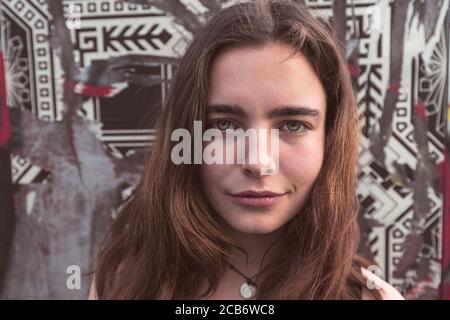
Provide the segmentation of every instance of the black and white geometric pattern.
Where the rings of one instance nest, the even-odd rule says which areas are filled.
[[[389,81],[393,1],[385,0],[348,0],[346,10],[347,42],[357,37],[359,73],[355,85],[361,118],[362,134],[359,157],[359,181],[358,194],[362,207],[362,214],[365,219],[376,222],[365,235],[376,262],[383,271],[384,278],[410,298],[425,296],[436,298],[441,279],[443,195],[441,190],[428,187],[429,209],[423,223],[423,241],[418,244],[416,261],[425,259],[428,264],[426,275],[420,274],[418,268],[409,268],[403,277],[396,277],[394,270],[405,253],[405,240],[411,232],[411,220],[414,215],[413,191],[398,182],[395,165],[401,163],[409,179],[414,180],[419,153],[414,136],[414,106],[418,100],[425,106],[427,118],[427,148],[430,159],[438,168],[444,160],[448,85],[447,80],[448,65],[449,31],[444,28],[444,21],[448,14],[449,0],[442,0],[438,7],[436,28],[427,34],[414,9],[415,0],[409,1],[405,39],[393,39],[405,43],[398,103],[395,105],[391,136],[385,149],[386,157],[383,164],[376,160],[370,149],[371,134],[379,129],[379,121],[384,111],[384,103]],[[170,15],[153,6],[138,5],[116,0],[70,0],[63,2],[76,62],[82,70],[88,71],[93,65],[99,65],[117,57],[135,55],[177,58],[182,55],[191,37],[190,32]],[[9,107],[31,110],[37,118],[52,122],[61,120],[63,107],[62,100],[64,77],[58,53],[51,49],[48,3],[43,0],[3,0],[0,4],[0,22],[1,46],[8,62],[6,72]],[[83,97],[82,116],[102,124],[97,136],[115,157],[122,158],[129,150],[151,145],[154,135],[153,125],[167,92],[167,83],[163,82],[149,87],[131,83],[115,83],[121,89],[112,97]],[[44,182],[49,173],[14,153],[11,158],[13,181],[16,185]],[[163,80],[170,80],[176,70],[171,63],[155,63],[142,69],[140,73],[159,76]],[[306,0],[316,15],[331,19],[333,15],[333,0]],[[198,0],[183,0],[184,5],[193,13],[200,14],[206,10]]]

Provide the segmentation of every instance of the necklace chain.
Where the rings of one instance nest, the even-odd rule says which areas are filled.
[[[255,279],[259,274],[261,270],[255,275],[253,277],[249,277],[244,274],[236,268],[233,264],[229,263],[228,263],[232,269],[238,273],[247,280],[247,283],[256,287],[257,286],[256,282],[253,281],[254,277]]]
[[[263,256],[262,260],[259,267],[259,271],[252,277],[249,277],[244,274],[234,266],[234,265],[227,261],[227,263],[230,267],[233,270],[239,274],[246,279],[246,281],[241,287],[240,293],[244,298],[248,299],[252,297],[256,294],[256,290],[257,284],[253,279],[254,279],[260,274],[262,270],[262,266],[266,255],[275,244],[278,241],[276,241],[272,243],[272,244],[266,251]],[[250,289],[250,294],[249,292]]]

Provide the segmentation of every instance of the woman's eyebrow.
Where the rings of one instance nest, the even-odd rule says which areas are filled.
[[[243,108],[237,105],[217,104],[211,104],[213,105],[208,105],[207,110],[206,108],[207,113],[221,113],[232,114],[243,117],[246,117],[247,115]]]
[[[285,106],[279,107],[272,110],[268,113],[268,117],[273,118],[285,116],[308,116],[319,119],[320,117],[320,111],[316,109],[310,107],[304,106],[295,106],[287,105]]]
[[[273,118],[285,116],[308,116],[319,119],[320,117],[320,111],[314,108],[306,106],[289,105],[285,105],[271,110],[267,113],[268,118]],[[242,107],[237,105],[219,104],[212,104],[207,106],[207,113],[219,113],[232,114],[238,116],[245,117],[248,115]]]

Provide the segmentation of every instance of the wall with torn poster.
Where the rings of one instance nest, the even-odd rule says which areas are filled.
[[[176,66],[177,58],[182,55],[191,36],[214,12],[234,1],[176,0],[97,1],[93,0],[48,1],[40,0],[2,0],[0,7],[0,58],[0,149],[0,298],[85,298],[88,286],[84,277],[80,289],[69,290],[65,284],[75,265],[86,271],[105,229],[137,181],[142,163],[142,151],[151,145],[154,133],[152,129]],[[444,209],[444,195],[449,193],[449,167],[448,142],[445,137],[450,125],[447,119],[448,95],[449,0],[418,1],[358,0],[351,1],[309,0],[307,4],[319,15],[332,20],[344,46],[360,107],[362,130],[358,192],[361,202],[362,251],[376,260],[384,277],[409,299],[438,298],[442,296],[443,279],[449,284],[449,211]]]

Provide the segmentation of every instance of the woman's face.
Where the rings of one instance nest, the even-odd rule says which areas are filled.
[[[208,202],[221,218],[237,232],[253,234],[266,234],[275,231],[284,225],[302,210],[323,163],[325,138],[326,95],[319,79],[305,57],[301,53],[288,59],[294,49],[286,45],[270,43],[259,47],[237,47],[224,51],[216,57],[211,70],[207,112],[207,127],[222,130],[240,128],[245,129],[279,129],[279,140],[278,167],[271,172],[266,169],[275,163],[259,162],[251,164],[201,164],[200,171],[202,188]],[[269,151],[268,156],[273,157],[274,153]],[[270,136],[266,142],[270,145]]]

